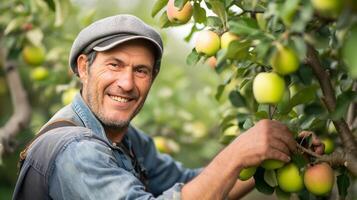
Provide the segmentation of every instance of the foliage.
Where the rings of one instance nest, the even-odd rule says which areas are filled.
[[[3,161],[0,167],[0,199],[10,199],[11,194],[17,177],[17,163],[19,151],[23,149],[25,144],[31,140],[39,129],[56,111],[69,102],[80,86],[78,79],[74,77],[68,66],[68,55],[73,40],[81,29],[97,19],[124,12],[134,14],[150,24],[155,25],[147,8],[153,5],[152,1],[139,2],[134,0],[130,6],[124,6],[126,2],[120,2],[113,0],[107,0],[104,5],[101,0],[94,3],[80,1],[58,0],[9,0],[0,4],[0,49],[7,53],[6,60],[0,62],[15,61],[18,70],[32,108],[31,120],[29,126],[19,133],[12,141],[15,147],[14,151],[3,154]],[[218,79],[209,68],[204,69],[197,67],[189,68],[181,58],[185,56],[187,49],[175,43],[175,37],[179,37],[172,31],[162,31],[162,35],[165,42],[165,56],[163,60],[160,74],[155,81],[143,110],[135,119],[133,123],[152,136],[161,136],[175,142],[178,148],[171,154],[190,168],[204,165],[218,150],[221,146],[218,142],[217,109],[206,109],[219,107],[213,99],[213,86],[217,84]],[[11,90],[8,83],[5,70],[0,70],[0,122],[1,126],[7,122],[14,110],[14,105],[12,105]],[[34,65],[30,65],[24,57],[23,53],[26,46],[35,46],[45,50],[45,60],[38,59]],[[193,84],[189,84],[194,80],[200,80]]]
[[[214,56],[217,61],[215,70],[225,81],[217,87],[216,99],[226,108],[221,123],[221,128],[226,129],[237,124],[241,132],[247,130],[259,120],[266,118],[278,120],[286,124],[295,134],[304,130],[314,131],[319,136],[333,138],[341,154],[326,156],[310,155],[307,162],[312,163],[323,161],[328,161],[337,169],[341,171],[337,183],[340,195],[344,197],[350,184],[348,177],[356,176],[356,172],[351,168],[347,169],[335,160],[337,155],[345,155],[351,152],[352,158],[349,162],[356,164],[356,135],[356,112],[357,92],[356,73],[357,65],[354,53],[357,49],[356,41],[357,35],[357,5],[355,1],[329,1],[291,0],[287,1],[279,0],[271,1],[263,0],[259,1],[241,0],[190,0],[193,7],[193,16],[190,22],[191,31],[184,40],[188,41],[193,40],[199,42],[195,37],[198,32],[205,30],[215,31],[220,36],[227,31],[234,34],[240,38],[232,41],[227,48],[221,48]],[[282,99],[276,104],[260,104],[254,98],[252,85],[256,76],[262,72],[277,72],[284,78],[286,87]],[[261,193],[272,194],[275,189],[278,196],[284,196],[282,191],[266,177],[265,173],[271,173],[259,168],[255,174],[256,182],[256,187]],[[179,25],[171,22],[167,19],[165,1],[157,0],[152,12],[152,16],[160,15],[159,21],[162,28],[175,27]],[[206,55],[194,47],[187,57],[187,63],[194,65],[201,62],[205,62],[211,55]],[[308,153],[307,149],[311,146],[311,138],[306,138],[301,141],[300,155]],[[306,161],[302,165],[301,159],[293,159],[302,171],[306,170]],[[312,199],[313,195],[306,195],[306,189],[297,195],[302,199]],[[180,8],[187,1],[181,0],[175,0],[175,5]],[[226,144],[233,139],[232,135],[223,135]],[[280,70],[284,66],[291,69]]]

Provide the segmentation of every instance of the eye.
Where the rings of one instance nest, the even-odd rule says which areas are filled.
[[[113,67],[117,67],[119,65],[116,63],[109,63],[108,65]]]
[[[146,77],[151,75],[151,70],[146,67],[138,67],[135,69],[135,73],[136,73],[138,77]]]

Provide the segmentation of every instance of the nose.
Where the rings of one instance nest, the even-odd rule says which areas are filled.
[[[133,90],[134,86],[134,76],[133,71],[131,67],[126,67],[124,71],[123,69],[119,75],[118,73],[118,77],[116,82],[118,87],[119,87],[123,90],[127,92]]]

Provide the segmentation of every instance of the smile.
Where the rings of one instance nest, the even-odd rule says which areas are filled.
[[[109,95],[110,98],[115,101],[122,103],[126,103],[126,102],[130,101],[130,99],[122,97],[117,96]]]

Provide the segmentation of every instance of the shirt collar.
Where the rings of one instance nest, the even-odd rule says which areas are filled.
[[[77,93],[72,103],[72,108],[83,122],[84,126],[87,128],[91,129],[94,133],[95,134],[105,140],[110,144],[112,144],[112,143],[107,137],[103,126],[101,123],[93,113],[88,106],[82,97],[80,93]],[[130,139],[128,138],[128,134],[132,131],[133,127],[132,128],[129,124],[128,131],[125,135],[124,134],[123,141],[127,147],[131,148],[132,145]]]

